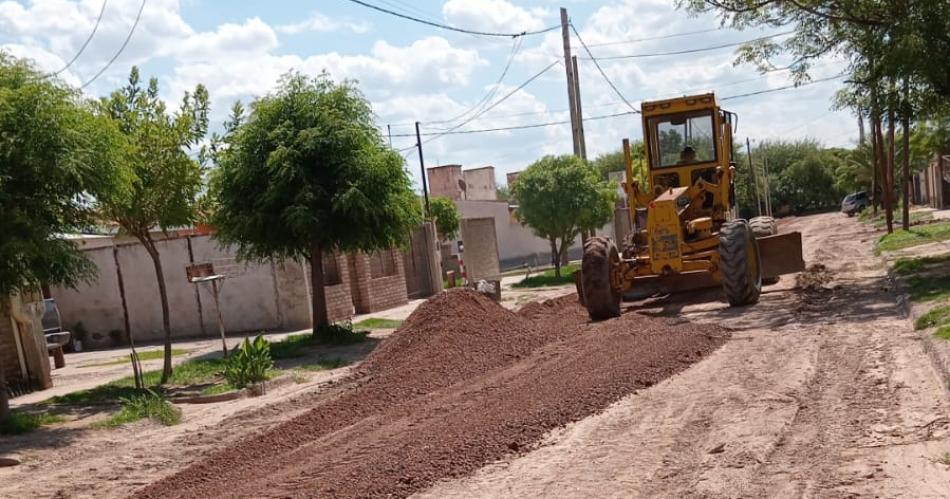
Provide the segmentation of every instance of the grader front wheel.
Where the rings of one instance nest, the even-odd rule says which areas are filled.
[[[591,319],[596,321],[609,319],[620,315],[621,291],[612,287],[610,279],[611,270],[620,263],[619,253],[613,241],[604,237],[595,236],[588,239],[584,247],[584,252],[582,260],[582,283],[583,301]]]
[[[755,238],[749,225],[745,220],[733,220],[723,224],[719,232],[720,267],[723,276],[722,283],[724,291],[730,306],[739,306],[757,303],[761,292],[762,281],[760,256]]]

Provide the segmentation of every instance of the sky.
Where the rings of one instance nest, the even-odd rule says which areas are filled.
[[[59,71],[80,54],[59,77],[93,97],[104,96],[123,85],[133,64],[139,66],[143,76],[158,77],[162,97],[172,106],[199,83],[208,87],[212,104],[212,128],[219,129],[235,100],[246,102],[272,91],[281,75],[294,70],[315,76],[325,70],[334,80],[353,79],[372,105],[382,134],[406,157],[406,165],[418,185],[419,159],[415,149],[414,122],[420,122],[423,134],[542,124],[569,120],[561,30],[512,39],[463,34],[394,17],[345,0],[180,0],[0,0],[0,49],[31,60],[43,71]],[[383,8],[461,28],[501,33],[533,31],[560,24],[559,7],[566,7],[573,25],[596,58],[671,52],[726,45],[785,31],[781,29],[723,29],[716,15],[692,16],[676,7],[673,0],[365,0]],[[601,60],[602,69],[626,100],[638,109],[640,101],[714,90],[719,99],[791,85],[787,72],[759,73],[752,65],[734,65],[736,46],[688,54]],[[721,101],[723,108],[739,114],[737,145],[746,140],[814,138],[826,145],[849,147],[857,141],[857,122],[848,111],[831,111],[832,98],[842,80],[833,80],[796,88]],[[521,170],[543,155],[572,153],[571,126],[562,124],[514,130],[422,137],[425,165],[460,164],[467,168],[494,165],[499,185],[504,183],[505,173]],[[631,111],[593,64],[575,36],[571,46],[578,58],[582,108],[585,120],[586,149],[590,158],[619,149],[622,139],[642,137],[639,115],[604,116]],[[843,67],[840,60],[819,61],[812,73],[814,79],[837,75]],[[141,8],[141,16],[125,49],[116,57]],[[521,85],[553,63],[549,69],[520,89]],[[86,49],[79,51],[95,28]]]

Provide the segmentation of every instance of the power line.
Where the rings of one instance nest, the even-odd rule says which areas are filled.
[[[718,31],[722,30],[719,28],[711,28],[706,29],[672,34],[634,39],[621,40],[589,44],[589,47],[598,47],[637,43],[641,42],[673,38],[705,33]]]
[[[477,112],[495,96],[508,72],[517,54],[520,50],[524,38],[519,37],[514,40],[510,54],[502,72],[497,80],[490,90],[474,105],[465,111],[449,119],[431,123],[450,123],[464,118],[473,112]]]
[[[632,54],[600,57],[600,61],[609,60],[618,60],[655,57],[686,54],[710,51],[737,46],[773,38],[793,33],[793,31],[788,31],[780,33],[765,36],[743,41],[698,48],[673,51],[652,53]]]
[[[424,133],[420,135],[426,136],[439,137],[445,135],[454,135],[479,133],[503,131],[527,129],[568,124],[571,124],[570,120],[562,120],[560,121],[555,121],[531,124],[519,125],[504,127],[500,127],[442,132]],[[584,118],[583,121],[590,121],[601,120],[616,117],[637,114],[630,111],[626,111],[617,113]],[[414,137],[416,134],[394,134],[393,137]],[[414,145],[402,150],[406,150],[416,146]]]
[[[833,76],[814,80],[800,84],[795,84],[769,89],[742,94],[725,97],[718,99],[723,101],[753,96],[796,88],[807,86],[814,84],[834,80],[846,76],[843,74]]]
[[[89,80],[82,84],[80,88],[83,89],[87,87],[102,75],[118,58],[127,46],[133,35],[141,18],[142,13],[146,4],[146,0],[142,0],[141,4],[133,24],[127,36],[118,50],[102,69]]]
[[[475,35],[502,37],[517,37],[541,34],[560,28],[559,25],[548,27],[540,30],[528,31],[524,31],[517,33],[511,33],[489,32],[460,28],[455,27],[432,21],[412,16],[391,10],[360,0],[348,0],[351,2],[384,13],[404,19],[439,28],[457,32]]]
[[[65,66],[58,70],[47,75],[47,77],[57,76],[71,67],[74,62],[78,59],[87,47],[96,33],[103,17],[107,4],[107,0],[103,0],[101,8],[93,28],[91,32],[72,59],[65,64]]]
[[[610,79],[607,75],[591,52],[574,26],[572,22],[570,26],[578,40],[598,70],[600,74],[610,87],[631,110],[636,113],[640,112],[631,104]],[[579,99],[580,95],[575,98]]]

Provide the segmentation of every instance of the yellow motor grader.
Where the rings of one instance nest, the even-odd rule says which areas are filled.
[[[727,301],[734,307],[758,302],[763,281],[776,280],[778,276],[803,270],[801,233],[777,234],[775,221],[769,217],[758,217],[748,220],[737,218],[735,193],[736,167],[733,146],[733,133],[737,118],[735,114],[721,109],[712,93],[643,103],[641,107],[648,185],[642,186],[635,182],[628,142],[623,143],[627,177],[623,186],[626,193],[631,230],[619,249],[609,237],[593,236],[585,242],[578,292],[593,321],[619,316],[622,297],[644,290],[673,292],[721,284]]]

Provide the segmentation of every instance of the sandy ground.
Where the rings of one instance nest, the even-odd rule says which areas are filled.
[[[715,291],[670,299],[653,299],[627,305],[633,311],[718,323],[734,331],[732,340],[708,358],[681,374],[621,400],[603,412],[550,434],[543,446],[520,457],[486,467],[470,477],[440,484],[418,496],[435,498],[554,497],[950,497],[950,468],[939,460],[950,448],[950,400],[907,320],[902,317],[880,259],[869,252],[878,233],[838,213],[787,220],[782,229],[803,231],[807,263],[823,262],[835,275],[829,292],[802,297],[789,277],[766,289],[758,306],[730,310]],[[112,430],[91,430],[79,424],[60,425],[25,437],[3,437],[0,452],[16,453],[25,460],[19,467],[0,469],[0,497],[122,497],[140,486],[170,474],[229,443],[302,413],[320,395],[323,384],[350,371],[345,368],[315,375],[309,382],[281,387],[260,398],[203,406],[184,406],[185,421],[170,429],[143,422]],[[516,306],[532,299],[518,290],[506,290],[506,306]],[[570,287],[542,290],[539,297],[570,292]]]
[[[803,299],[793,291],[791,278],[767,288],[759,305],[742,309],[728,309],[713,293],[676,300],[652,300],[632,305],[636,310],[700,321],[714,320],[734,330],[733,339],[706,360],[657,386],[622,400],[603,412],[548,436],[546,445],[520,458],[486,467],[471,477],[438,485],[419,498],[633,497],[950,497],[950,468],[939,461],[950,448],[950,399],[907,320],[902,318],[881,263],[869,250],[877,233],[838,213],[791,219],[781,229],[802,231],[807,263],[822,262],[834,272],[833,292]]]

